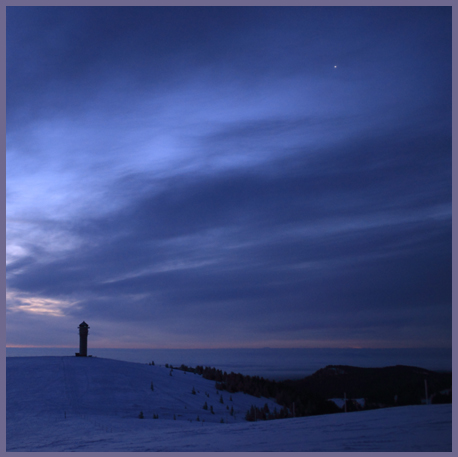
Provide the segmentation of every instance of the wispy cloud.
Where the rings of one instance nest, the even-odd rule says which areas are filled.
[[[320,8],[170,9],[166,8],[9,8],[7,28],[7,230],[8,344],[38,344],[45,317],[72,326],[84,319],[91,324],[101,345],[180,347],[374,345],[378,346],[447,345],[451,340],[451,26],[449,8],[324,9]],[[68,341],[58,324],[49,324],[49,343]]]
[[[7,290],[6,293],[7,313],[23,312],[26,313],[42,315],[46,315],[54,317],[62,317],[66,315],[69,308],[74,307],[78,302],[71,302],[67,300],[60,300],[52,298],[48,298],[40,296],[36,296],[22,292],[11,290]]]

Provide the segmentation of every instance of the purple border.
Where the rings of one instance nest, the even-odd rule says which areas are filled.
[[[2,4],[0,10],[0,28],[3,32],[1,36],[0,57],[2,68],[0,79],[0,101],[2,108],[0,116],[1,120],[0,125],[1,136],[3,140],[1,150],[1,159],[0,163],[1,171],[1,176],[6,184],[6,86],[6,11],[2,0]],[[1,393],[0,397],[2,404],[0,419],[0,442],[6,447],[6,368],[5,363],[1,365],[1,374],[0,378],[1,384]],[[1,300],[2,308],[4,312],[0,314],[2,319],[2,329],[5,329],[2,333],[1,353],[4,361],[6,358],[6,294],[1,294]],[[6,185],[1,187],[2,214],[5,218],[5,223],[0,224],[2,236],[2,239],[6,240]],[[6,292],[6,266],[2,263],[2,273],[0,275],[0,289]],[[6,243],[1,249],[6,259]],[[0,452],[5,452],[5,447],[1,447]]]
[[[456,91],[457,86],[454,77],[452,80],[452,96],[453,100],[452,115],[452,130],[455,134],[452,142],[452,372],[455,372],[455,366],[457,366],[456,348],[457,340],[453,334],[453,329],[457,327],[458,318],[454,309],[457,299],[457,282],[455,284],[458,258],[456,244],[457,232],[456,227],[457,203],[457,194],[456,187],[453,182],[455,177],[458,176],[458,168],[456,159],[457,145],[456,141],[457,119],[457,101],[458,99]],[[456,7],[452,9],[452,48],[454,51],[452,54],[452,72],[456,76],[458,65],[456,50],[458,46],[455,27],[458,23],[458,11]],[[452,405],[452,451],[457,448],[456,427],[458,416],[457,408]],[[452,379],[452,387],[456,389],[456,379]],[[456,353],[453,357],[453,351]]]
[[[0,129],[2,140],[0,167],[2,180],[6,183],[6,87],[6,17],[6,13],[2,0],[0,11],[0,28],[3,32],[1,36],[0,47],[0,61],[5,70],[2,69],[0,79],[0,102],[2,108],[0,112]],[[6,368],[5,363],[1,365],[1,374],[0,378],[1,392],[0,398],[2,405],[0,419],[0,442],[5,444],[1,444],[0,452],[5,452],[6,440]],[[6,358],[6,294],[1,294],[1,306],[4,312],[0,314],[2,321],[2,333],[1,353],[4,361]],[[1,187],[2,214],[5,218],[5,223],[0,224],[2,236],[2,239],[6,240],[6,185]],[[0,275],[0,290],[6,292],[6,266],[2,263],[2,272]],[[6,258],[6,243],[2,246],[3,258]]]
[[[1,137],[6,140],[6,39],[5,35],[6,25],[6,6],[162,6],[285,6],[449,6],[453,7],[453,0],[421,0],[415,1],[409,0],[354,0],[350,1],[340,0],[323,0],[319,1],[305,0],[251,0],[247,1],[239,0],[176,0],[172,1],[140,0],[133,2],[118,0],[100,0],[96,1],[80,0],[50,0],[46,1],[32,0],[19,1],[13,0],[0,0],[0,30],[2,30],[0,51],[2,68],[1,77],[1,102],[2,106],[1,117]],[[6,367],[3,363],[1,381],[1,428],[0,441],[6,444]],[[453,230],[453,242],[452,253],[453,259],[452,274],[454,282],[458,265],[455,230]],[[2,176],[6,183],[6,141],[3,141],[1,151],[2,160],[0,162]],[[5,224],[0,224],[4,240],[6,237],[6,190],[4,185],[1,189],[3,201]],[[453,436],[452,450],[456,448],[455,430],[458,419],[458,413],[453,406],[452,426]],[[453,132],[457,126],[456,91],[454,91],[453,104]],[[453,209],[452,223],[456,221],[456,187],[452,188]],[[6,326],[6,297],[1,301],[4,312],[2,316],[4,330]],[[95,457],[113,454],[109,452],[88,452],[83,454]],[[457,161],[453,159],[452,165],[452,171],[453,179],[457,174],[458,168]],[[453,29],[458,19],[457,8],[452,8]],[[5,274],[0,274],[1,288],[6,292],[6,281]],[[5,361],[6,357],[6,331],[3,337],[4,344],[1,349]],[[310,454],[335,456],[344,453],[324,452]],[[458,44],[457,35],[453,32],[453,49],[457,50]],[[453,52],[453,68],[454,74],[457,66],[456,52]],[[456,287],[453,283],[452,306],[456,301]],[[458,319],[452,310],[452,324],[453,328]],[[126,453],[122,452],[115,455],[135,456],[140,453]],[[453,141],[453,158],[456,159],[456,141]],[[228,455],[236,454],[249,456],[254,453],[242,453],[224,453]],[[15,457],[25,455],[29,453],[14,453]],[[371,455],[374,453],[365,452],[356,455]],[[282,455],[287,453],[269,453],[268,455]],[[166,453],[174,455],[188,454],[190,453]],[[6,257],[6,245],[3,245],[3,251]],[[455,368],[455,357],[453,357],[453,372]],[[52,455],[64,455],[66,454],[57,452]],[[453,350],[457,339],[453,338]],[[433,455],[433,453],[421,453],[421,455]],[[1,447],[0,452],[5,452],[5,448]],[[379,455],[390,454],[392,453],[377,453]],[[38,453],[43,456],[49,453]],[[452,87],[456,88],[455,80]],[[454,379],[453,384],[454,389],[456,383]],[[5,273],[5,266],[1,267]],[[219,454],[217,453],[204,453],[208,454]]]

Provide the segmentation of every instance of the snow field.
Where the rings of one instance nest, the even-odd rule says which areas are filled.
[[[8,407],[13,415],[18,411],[22,411],[33,406],[31,414],[44,413],[58,417],[67,414],[109,416],[137,418],[141,410],[146,420],[157,414],[161,420],[182,420],[196,420],[197,416],[207,422],[220,422],[222,418],[227,424],[245,420],[245,414],[252,404],[262,407],[266,402],[271,409],[280,407],[272,400],[254,397],[241,393],[217,392],[214,381],[207,380],[198,375],[177,370],[172,371],[164,367],[106,359],[70,357],[33,357],[29,358],[7,358]],[[234,416],[230,415],[230,407],[234,407]],[[206,401],[209,410],[202,409]],[[213,405],[214,415],[209,411]],[[219,403],[222,395],[224,404]],[[154,391],[150,390],[153,381]],[[197,394],[192,394],[193,387]]]
[[[251,423],[244,420],[245,413],[253,403],[259,407],[267,403],[270,409],[279,408],[272,400],[257,398],[241,393],[216,392],[213,381],[205,380],[201,376],[176,370],[171,371],[164,367],[96,358],[58,357],[7,358],[7,451],[196,451],[452,451],[452,405],[413,406],[361,412],[318,416]],[[234,407],[235,417],[230,415],[227,405]],[[145,419],[137,418],[140,411],[144,413]],[[209,409],[205,411],[202,406],[206,401]],[[218,402],[222,393],[224,404]],[[210,404],[216,413],[211,415]],[[191,393],[193,386],[196,391],[195,396]],[[151,380],[155,391],[151,391]],[[160,418],[152,419],[156,413]],[[219,423],[222,417],[226,423]]]

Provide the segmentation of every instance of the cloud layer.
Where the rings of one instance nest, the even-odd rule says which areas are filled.
[[[364,346],[368,347],[447,346],[451,343],[451,8],[56,8],[8,7],[7,24],[7,344],[62,345],[73,344],[72,328],[84,319],[91,324],[94,345],[121,347]]]

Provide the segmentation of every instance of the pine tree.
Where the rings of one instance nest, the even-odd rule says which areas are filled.
[[[205,402],[203,408],[204,410],[208,410],[208,407],[207,402]]]
[[[224,404],[223,398],[221,393],[220,398],[220,400],[219,400],[221,404]]]
[[[152,380],[151,383],[151,390],[154,391],[154,388]]]
[[[194,395],[196,395],[196,391],[194,387],[193,386],[191,394],[192,393]]]
[[[143,411],[140,411],[140,413],[138,417],[141,419],[145,418],[144,417]]]
[[[213,410],[213,406],[211,404],[210,409],[211,413],[214,414],[215,414]]]

